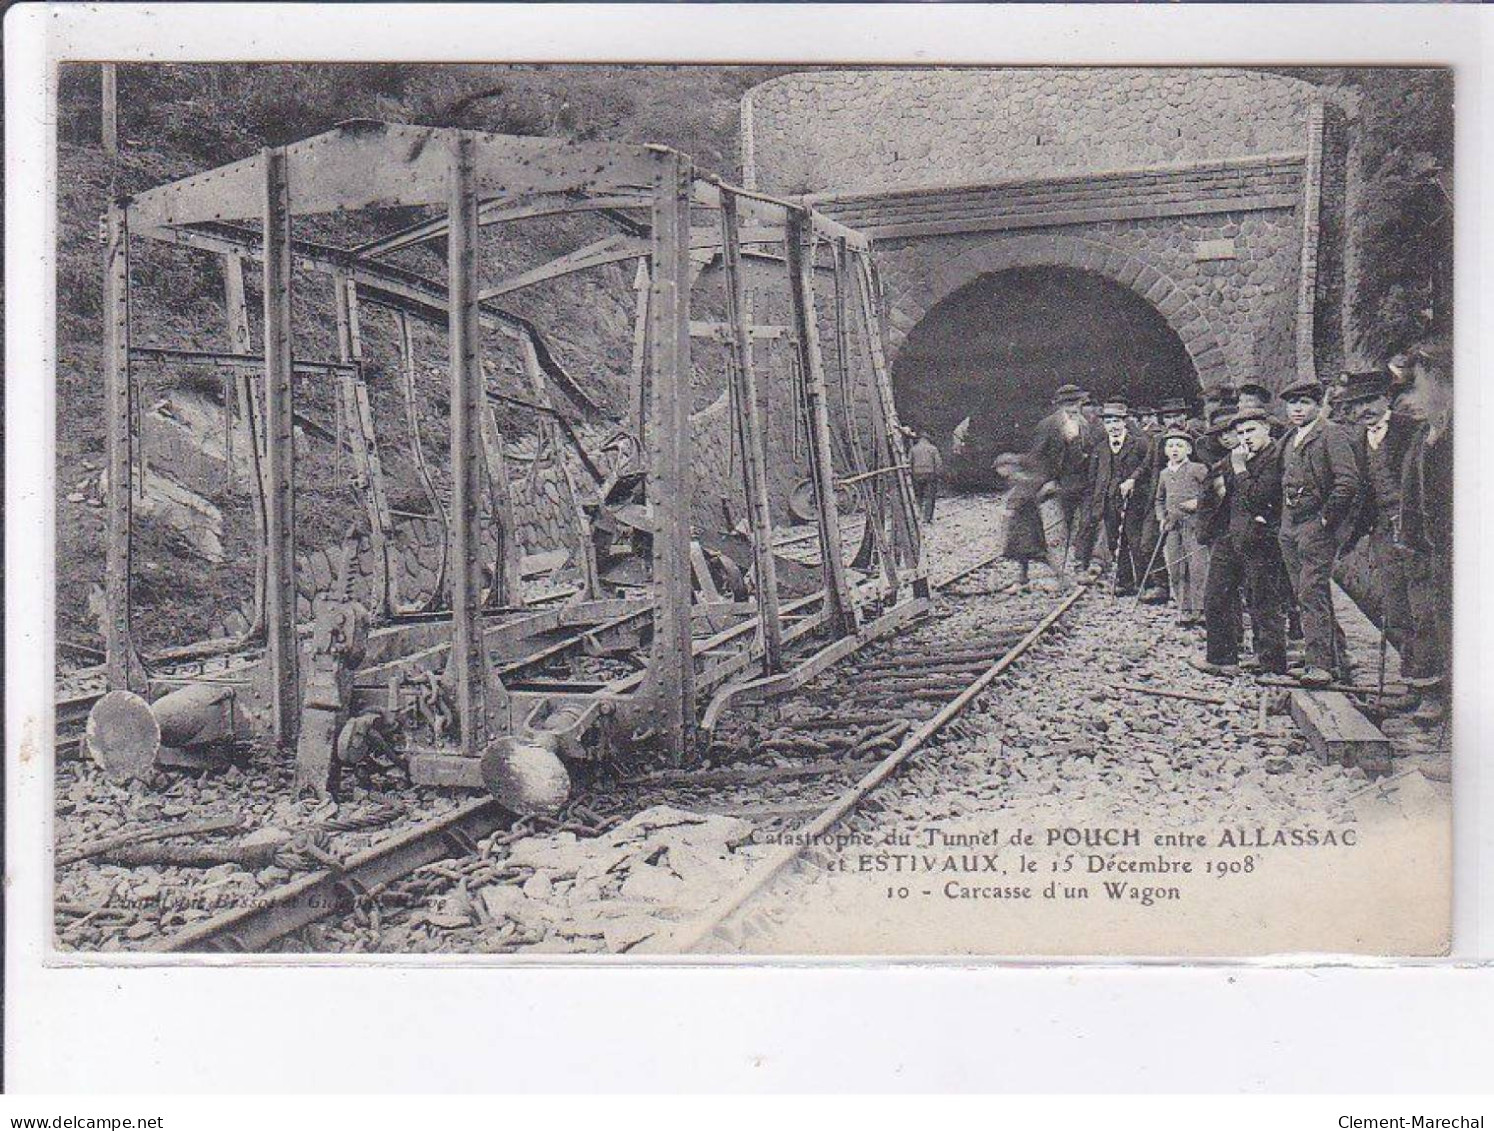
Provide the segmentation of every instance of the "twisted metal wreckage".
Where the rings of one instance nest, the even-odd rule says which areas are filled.
[[[659,743],[687,764],[726,706],[783,693],[928,608],[919,532],[882,343],[877,278],[867,238],[802,204],[738,188],[695,170],[687,157],[667,147],[566,141],[358,121],[114,203],[106,217],[105,360],[107,451],[106,673],[109,692],[91,707],[88,748],[109,770],[128,773],[175,750],[255,737],[296,749],[296,789],[324,796],[336,788],[338,767],[377,750],[403,757],[416,784],[486,787],[516,811],[554,810],[570,788],[564,762],[612,755],[642,742]],[[132,502],[138,435],[132,364],[210,363],[231,372],[239,412],[254,438],[259,576],[253,625],[241,636],[141,657],[131,629]],[[409,371],[409,318],[446,330],[450,357],[448,565],[429,609],[402,607],[391,567],[392,526],[357,327],[360,303],[397,311]],[[630,419],[620,425],[641,454],[630,474],[604,473],[547,396],[552,383],[577,398],[534,325],[494,304],[500,295],[607,264],[637,262],[640,282]],[[504,446],[493,401],[526,402],[496,392],[483,367],[483,332],[493,329],[519,346],[543,427],[563,435],[596,483],[596,501],[569,507],[582,557],[578,593],[525,604]],[[307,625],[297,619],[296,378],[334,382],[374,554],[373,599],[354,600],[345,565]],[[130,334],[130,239],[160,240],[221,259],[229,352],[134,346]],[[744,514],[736,535],[737,600],[722,598],[692,531],[692,336],[726,346],[733,480]],[[758,371],[764,338],[787,342],[796,434],[805,454],[819,562],[812,591],[785,597],[778,574],[794,566],[775,554]],[[477,273],[480,229],[532,217],[586,213],[621,231],[486,289]],[[292,237],[292,216],[433,205],[446,212],[349,250]],[[341,348],[337,362],[298,358],[291,328],[294,270],[331,276]],[[538,665],[621,637],[634,645],[635,671],[607,682],[536,678]],[[637,585],[618,590],[599,575],[594,549],[619,529],[641,550]],[[726,321],[691,321],[691,291],[704,270],[720,273]],[[263,263],[263,353],[251,352],[243,261]],[[390,261],[395,252],[446,240],[445,283]],[[787,291],[788,327],[753,326],[750,285]],[[834,326],[841,412],[835,414],[820,343],[820,317]],[[840,529],[847,498],[865,516],[860,549],[848,563]],[[816,275],[834,277],[834,316],[816,311]],[[498,559],[485,562],[481,529],[485,489]]]

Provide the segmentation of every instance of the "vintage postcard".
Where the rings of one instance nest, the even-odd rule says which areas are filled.
[[[930,67],[103,62],[62,64],[56,88],[56,678],[52,961],[132,954],[1030,958],[1448,954],[1452,938],[1453,70],[1433,67]]]

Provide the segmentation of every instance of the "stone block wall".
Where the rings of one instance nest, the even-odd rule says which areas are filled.
[[[1293,209],[1145,221],[1107,221],[1042,232],[1015,231],[879,242],[877,246],[889,310],[889,344],[894,355],[913,327],[943,299],[984,274],[1020,267],[1057,266],[1097,272],[1144,295],[1159,311],[1183,340],[1204,387],[1225,380],[1257,379],[1275,389],[1291,382],[1297,371],[1293,330],[1301,232]],[[1232,259],[1198,259],[1200,245],[1211,245],[1215,254],[1227,243]]]
[[[563,547],[571,551],[573,562],[577,560],[573,527],[562,504],[562,475],[553,460],[546,460],[531,478],[532,463],[515,457],[511,482],[518,538],[522,554],[537,554]],[[400,604],[406,607],[423,605],[435,591],[440,572],[444,529],[437,518],[397,518],[390,555],[395,589]],[[316,599],[332,591],[342,566],[343,550],[341,544],[310,548],[297,554],[297,619],[304,622],[312,619]],[[365,534],[358,542],[358,555],[352,583],[352,596],[370,606],[374,596],[375,554]],[[253,610],[252,599],[246,598],[222,621],[222,633],[235,636],[246,628]],[[495,535],[491,523],[484,521],[481,532],[484,562],[491,562],[496,556]]]
[[[1314,336],[1296,334],[1304,317],[1311,319],[1313,278],[1303,272],[1303,226],[1321,193],[1323,162],[1316,159],[1322,103],[1313,85],[1286,76],[1229,70],[949,68],[911,71],[834,71],[784,75],[749,91],[742,106],[748,178],[765,190],[821,194],[830,214],[872,235],[884,279],[891,361],[913,327],[944,298],[982,275],[1020,267],[1066,267],[1093,272],[1134,290],[1155,306],[1182,340],[1204,385],[1254,379],[1276,388],[1311,370]]]
[[[1300,149],[1314,88],[1284,76],[1221,69],[1207,71],[1158,68],[1051,69],[1047,68],[943,69],[803,72],[777,77],[749,91],[742,102],[743,134],[752,140],[743,162],[749,184],[765,190],[792,193],[982,182],[1066,171],[1095,172]]]

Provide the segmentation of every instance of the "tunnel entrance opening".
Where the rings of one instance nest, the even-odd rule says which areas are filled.
[[[981,276],[936,305],[910,333],[892,368],[900,419],[930,434],[945,455],[950,479],[966,488],[998,485],[991,464],[1002,451],[1027,451],[1035,424],[1051,410],[1052,393],[1069,382],[1090,390],[1097,401],[1120,395],[1133,404],[1156,404],[1169,397],[1197,398],[1199,377],[1182,341],[1157,309],[1135,292],[1100,275],[1065,267],[1016,268]],[[971,420],[962,454],[951,456],[952,431],[967,415]]]

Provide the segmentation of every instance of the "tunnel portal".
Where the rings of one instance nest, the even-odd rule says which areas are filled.
[[[901,419],[929,433],[946,455],[950,476],[965,487],[995,485],[991,464],[999,452],[1027,450],[1034,425],[1051,410],[1051,395],[1061,385],[1071,382],[1091,391],[1097,400],[1119,395],[1136,404],[1156,404],[1169,397],[1196,397],[1200,382],[1184,344],[1160,313],[1139,294],[1097,274],[1066,267],[1025,267],[983,275],[937,304],[910,332],[894,363],[893,379]],[[971,419],[963,453],[950,459],[952,431],[966,415]]]

